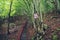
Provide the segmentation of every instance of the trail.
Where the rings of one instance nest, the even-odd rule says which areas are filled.
[[[26,38],[26,24],[27,26],[26,20],[18,32],[18,36],[17,40],[25,40]],[[24,36],[25,36],[25,37],[24,38]]]

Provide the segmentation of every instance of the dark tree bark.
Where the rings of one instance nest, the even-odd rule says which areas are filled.
[[[9,35],[9,27],[10,21],[9,23],[10,19],[10,15],[12,7],[13,0],[11,0],[10,8],[8,16],[8,31],[7,29]]]

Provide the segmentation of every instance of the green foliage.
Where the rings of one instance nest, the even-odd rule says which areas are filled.
[[[57,35],[54,35],[53,38],[53,40],[57,40]]]
[[[60,25],[56,30],[60,31]]]
[[[34,4],[37,12],[38,10],[38,13],[41,12],[45,13],[53,9],[54,9],[54,4],[50,2],[53,2],[55,0],[13,0],[13,1],[12,9],[11,16],[18,14],[16,15],[25,15],[25,14],[31,17],[34,12]],[[6,16],[7,17],[9,12],[10,4],[10,0],[0,0],[0,16],[3,16],[1,17]],[[58,1],[60,5],[60,0],[58,0]]]
[[[52,39],[54,40],[58,40],[58,37],[55,31],[52,36],[53,36]]]
[[[0,3],[0,8],[1,12],[0,10],[0,16],[3,18],[8,17],[9,10],[10,8],[10,0],[1,0]],[[11,15],[15,12],[14,7],[12,7],[12,11]]]

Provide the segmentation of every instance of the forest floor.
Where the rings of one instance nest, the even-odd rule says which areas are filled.
[[[54,32],[56,36],[57,34],[58,39],[57,37],[57,40],[60,40],[59,36],[60,38],[60,30],[57,29],[60,29],[60,14],[48,13],[50,14],[47,14],[45,19],[44,22],[44,23],[48,25],[50,27],[46,30],[45,34],[46,33],[44,37],[45,39],[43,40],[54,40],[52,39],[53,37]],[[56,40],[56,39],[55,38],[55,40]]]
[[[58,36],[58,40],[60,40],[59,36],[60,37],[60,30],[56,31],[57,29],[60,28],[60,14],[57,14],[57,15],[56,14],[50,13],[45,16],[44,23],[47,24],[50,27],[45,31],[46,34],[45,33],[44,40],[54,40],[52,38],[53,33],[56,31],[56,34]],[[19,35],[18,34],[20,32],[19,30],[21,30],[21,28],[24,25],[24,22],[26,21],[21,19],[19,21],[14,22],[16,24],[16,26],[18,26],[17,31],[13,32],[11,34],[9,34],[9,40],[17,40],[17,38]],[[34,30],[32,28],[28,28],[28,29],[31,33],[30,33],[30,36],[32,32],[34,32]],[[3,28],[3,31],[5,32],[5,30],[6,28]],[[4,26],[5,26],[5,25]],[[33,30],[33,31],[32,30]],[[32,34],[33,35],[33,34]]]

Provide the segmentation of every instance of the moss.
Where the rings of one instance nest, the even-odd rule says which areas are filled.
[[[57,35],[53,35],[53,40],[57,40]]]

